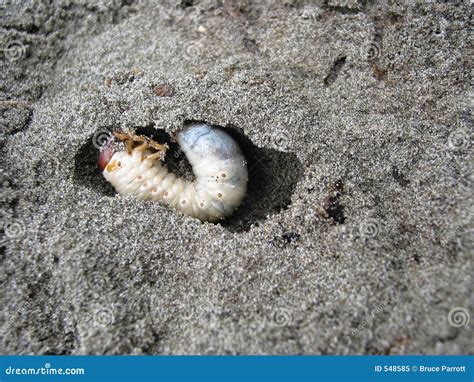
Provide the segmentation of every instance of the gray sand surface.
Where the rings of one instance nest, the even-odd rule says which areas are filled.
[[[207,0],[159,2],[124,0],[97,3],[69,0],[54,1],[2,1],[1,137],[2,161],[0,283],[0,352],[18,354],[264,354],[455,354],[472,352],[473,188],[472,59],[471,4],[464,2],[322,0],[248,1]],[[204,121],[227,128],[239,141],[248,160],[250,175],[248,195],[238,212],[222,224],[205,224],[161,205],[117,196],[97,170],[98,145],[110,129],[157,129],[172,135],[188,120]],[[175,93],[168,97],[155,94],[154,85],[170,85]],[[169,166],[185,167],[179,158]]]

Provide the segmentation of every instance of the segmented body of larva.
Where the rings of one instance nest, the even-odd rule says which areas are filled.
[[[103,153],[100,159],[103,175],[114,187],[119,194],[126,195],[132,195],[144,200],[161,201],[185,213],[202,221],[216,222],[232,214],[235,209],[239,206],[246,193],[248,175],[245,159],[236,141],[220,128],[203,123],[194,123],[189,125],[177,134],[177,141],[192,166],[195,177],[195,181],[188,181],[177,176],[168,170],[159,160],[164,158],[165,146],[139,136],[118,134],[124,140],[139,138],[143,145],[134,148],[129,144],[129,150],[118,151],[104,161]],[[151,148],[157,149],[158,153],[152,153]]]

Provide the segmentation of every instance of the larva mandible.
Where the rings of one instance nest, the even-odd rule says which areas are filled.
[[[188,181],[177,176],[168,170],[161,162],[164,158],[167,147],[143,136],[131,134],[115,133],[116,137],[127,142],[127,150],[114,152],[114,145],[108,145],[102,149],[99,158],[99,165],[106,180],[110,182],[120,195],[133,195],[142,200],[162,201],[186,214],[204,221],[216,222],[230,215],[240,204],[246,193],[248,176],[245,158],[237,142],[227,133],[218,127],[203,123],[191,123],[177,133],[176,139],[192,167],[195,177],[195,181]],[[141,142],[139,146],[133,147],[135,142]]]

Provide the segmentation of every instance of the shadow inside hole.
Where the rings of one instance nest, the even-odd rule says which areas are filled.
[[[221,224],[231,231],[236,232],[248,231],[253,223],[257,225],[271,215],[287,209],[291,202],[291,197],[299,180],[303,173],[303,166],[295,154],[268,148],[261,148],[254,145],[251,140],[233,126],[222,127],[228,133],[239,143],[247,162],[248,172],[249,177],[246,196],[238,210],[224,221]]]
[[[146,136],[161,144],[168,144],[168,149],[165,157],[164,164],[168,170],[172,172],[176,175],[190,181],[194,181],[195,177],[191,166],[177,142],[173,140],[169,134],[165,130],[156,128],[152,125],[144,127],[135,127],[135,134]]]
[[[77,152],[74,159],[75,166],[73,176],[74,181],[78,184],[83,186],[91,190],[106,196],[114,196],[115,191],[112,185],[106,181],[102,174],[98,165],[99,150],[93,143],[93,136],[91,136],[81,148]]]
[[[303,166],[295,154],[268,148],[259,148],[237,128],[233,126],[221,127],[239,143],[247,162],[249,178],[246,195],[240,207],[230,217],[219,223],[232,232],[241,232],[248,231],[253,224],[258,224],[266,219],[268,215],[276,214],[283,210],[288,208],[296,185],[303,173]],[[80,149],[76,155],[74,177],[76,182],[90,189],[107,196],[112,196],[116,193],[113,188],[102,175],[98,165],[99,150],[93,145],[93,136]],[[166,167],[178,176],[191,181],[195,178],[191,166],[177,143],[163,129],[157,129],[152,125],[142,127],[136,127],[134,133],[147,136],[160,143],[167,143],[169,147],[165,160]],[[186,121],[185,124],[201,121]]]

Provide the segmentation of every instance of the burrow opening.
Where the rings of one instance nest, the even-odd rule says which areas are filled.
[[[262,148],[257,146],[236,126],[218,126],[232,136],[239,144],[247,161],[249,177],[247,193],[240,207],[229,217],[219,223],[232,232],[241,232],[248,231],[252,224],[261,224],[270,215],[274,215],[288,208],[291,203],[291,197],[299,180],[303,173],[303,166],[294,153],[281,151],[271,148]],[[75,165],[74,178],[75,182],[93,191],[106,196],[113,196],[116,190],[104,179],[98,166],[99,149],[94,145],[94,137],[92,136],[78,151],[75,158]],[[135,132],[152,138],[158,142],[168,144],[169,148],[165,160],[165,164],[169,170],[180,176],[190,180],[194,178],[191,166],[179,146],[167,132],[161,129],[156,129],[153,125],[136,127]],[[202,121],[187,120],[184,124]],[[106,129],[112,131],[111,127]]]

